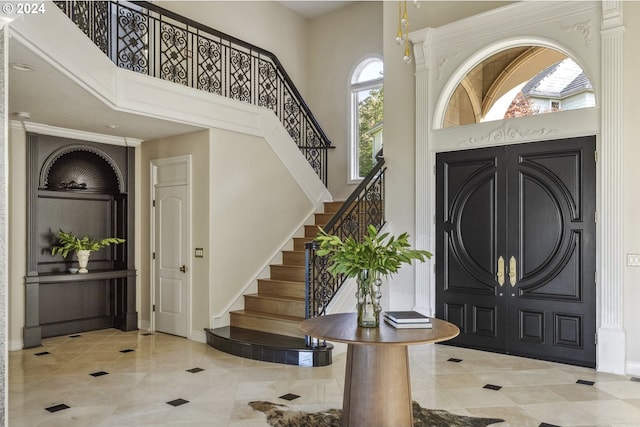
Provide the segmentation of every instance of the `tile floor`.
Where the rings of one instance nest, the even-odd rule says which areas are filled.
[[[147,334],[142,331],[126,332],[110,329],[43,340],[43,347],[9,353],[9,426],[202,426],[267,427],[265,415],[250,408],[248,401],[263,400],[287,405],[294,409],[313,411],[341,407],[343,379],[346,353],[334,354],[334,365],[317,368],[302,368],[248,360],[223,353],[204,344],[160,333]],[[507,421],[494,426],[640,426],[640,378],[598,373],[590,369],[439,345],[410,346],[413,398],[425,408],[442,409],[461,415],[502,418]]]

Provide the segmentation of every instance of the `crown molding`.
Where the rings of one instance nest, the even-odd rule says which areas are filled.
[[[143,140],[132,138],[108,135],[71,129],[69,129],[31,122],[22,122],[22,125],[27,132],[67,138],[106,144],[130,147],[138,147],[142,142]],[[16,127],[21,126],[18,121],[12,121],[12,127]]]

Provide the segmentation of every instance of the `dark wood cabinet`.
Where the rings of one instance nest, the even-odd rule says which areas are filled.
[[[134,267],[134,211],[134,148],[31,133],[27,135],[28,153],[28,186],[27,275],[25,279],[25,326],[23,335],[25,348],[39,346],[43,338],[112,327],[127,331],[137,329],[136,295],[136,274]],[[74,253],[65,258],[51,255],[50,249],[57,241],[57,234],[60,229],[79,235],[87,234],[93,238],[118,237],[126,239],[125,243],[104,248],[91,254],[87,274],[70,274],[67,269],[78,264]]]

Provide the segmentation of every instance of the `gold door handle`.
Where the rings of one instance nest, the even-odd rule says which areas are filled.
[[[184,273],[186,273],[187,268],[186,265],[183,265],[179,270]]]
[[[501,255],[498,259],[497,267],[497,271],[496,275],[499,286],[503,286],[505,281],[505,275],[504,270],[505,266],[504,259]]]
[[[516,273],[517,263],[515,257],[511,256],[509,263],[509,272],[508,274],[510,279],[510,283],[512,287],[516,287],[515,286],[517,282],[517,271]]]

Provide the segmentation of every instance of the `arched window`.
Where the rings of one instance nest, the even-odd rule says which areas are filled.
[[[349,157],[349,174],[350,182],[359,181],[367,175],[375,163],[375,156],[382,147],[383,139],[383,60],[373,57],[364,60],[355,68],[351,80],[351,131]]]

